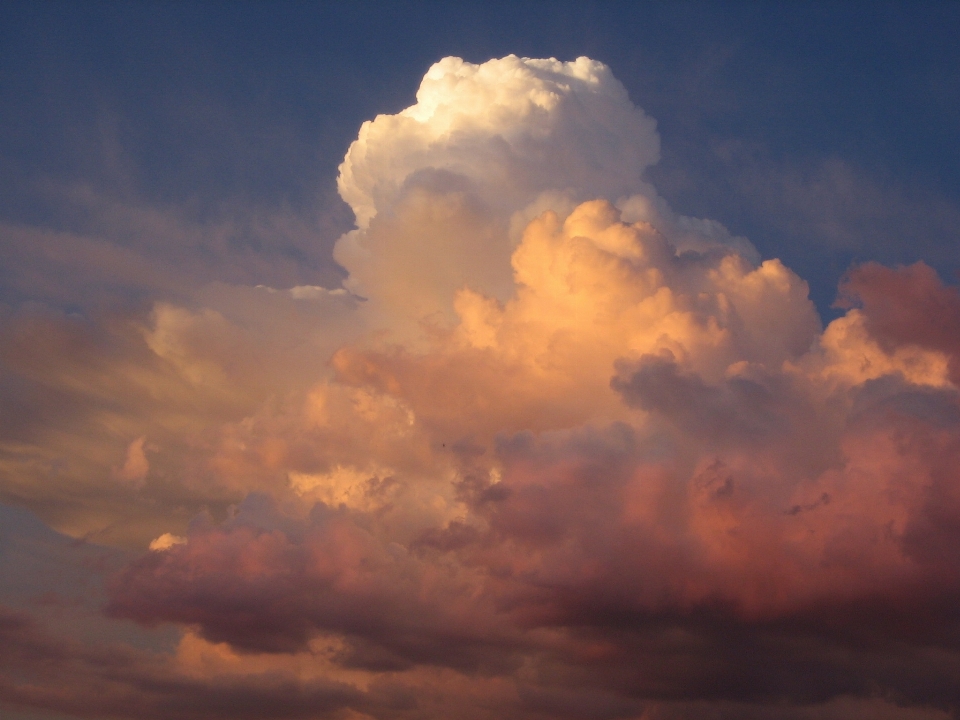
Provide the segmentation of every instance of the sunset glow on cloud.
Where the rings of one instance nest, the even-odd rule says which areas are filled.
[[[661,158],[657,129],[605,64],[583,57],[567,62],[510,56],[478,64],[447,56],[427,70],[413,106],[365,122],[340,165],[338,189],[357,219],[332,252],[347,273],[342,289],[302,283],[277,264],[268,285],[243,274],[183,277],[151,259],[149,243],[120,252],[90,239],[48,234],[15,259],[26,275],[65,261],[90,278],[110,266],[143,301],[138,308],[104,301],[84,318],[35,306],[3,311],[0,342],[18,428],[4,434],[2,492],[64,534],[89,541],[76,547],[21,511],[9,510],[4,532],[19,554],[0,555],[13,579],[36,547],[37,566],[54,576],[73,551],[87,553],[79,581],[19,594],[11,582],[0,603],[0,699],[12,706],[83,718],[610,719],[727,718],[949,718],[960,703],[960,294],[927,265],[854,264],[837,290],[842,314],[824,325],[803,278],[715,220],[681,216],[658,194],[644,172]],[[190,233],[169,225],[170,247],[188,254]],[[49,294],[88,291],[70,279]]]

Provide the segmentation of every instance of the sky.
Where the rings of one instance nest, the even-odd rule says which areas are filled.
[[[960,64],[956,3],[191,3],[7,3],[0,11],[0,716],[14,720],[345,719],[663,720],[689,718],[946,720],[960,714]]]

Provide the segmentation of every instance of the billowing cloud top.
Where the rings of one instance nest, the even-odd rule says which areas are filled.
[[[644,220],[682,249],[733,245],[753,260],[756,254],[746,240],[732,237],[719,223],[675,216],[642,176],[645,169],[659,159],[659,140],[654,121],[633,105],[622,85],[604,64],[582,57],[572,62],[507,57],[476,65],[451,57],[434,64],[424,77],[415,104],[395,115],[382,115],[364,124],[340,167],[339,190],[356,215],[358,229],[340,238],[334,257],[351,273],[346,286],[377,304],[395,330],[403,324],[397,314],[419,318],[435,313],[452,318],[451,297],[464,285],[506,301],[514,290],[510,258],[527,223],[548,209],[567,215],[578,202],[602,197],[617,203],[630,220]]]
[[[852,268],[840,291],[848,312],[823,328],[802,278],[712,221],[677,216],[642,178],[660,150],[655,128],[602,63],[509,58],[476,65],[446,57],[425,75],[415,106],[364,124],[341,166],[340,189],[358,222],[336,245],[350,291],[216,287],[187,308],[161,296],[148,315],[94,332],[69,319],[17,315],[5,320],[7,362],[42,399],[70,399],[55,430],[24,432],[8,461],[7,491],[38,507],[57,507],[64,527],[78,534],[105,525],[142,552],[106,580],[106,616],[179,629],[175,652],[98,648],[72,640],[51,664],[23,662],[24,680],[0,686],[14,702],[80,715],[129,717],[558,718],[945,718],[960,704],[960,393],[960,294],[923,264],[893,270],[870,264]],[[26,615],[0,615],[0,637],[19,659],[40,657],[53,641]]]
[[[659,159],[659,140],[653,121],[631,103],[624,88],[604,64],[582,56],[573,62],[507,57],[477,65],[449,56],[429,68],[417,94],[417,103],[395,115],[382,115],[364,124],[340,167],[339,191],[356,215],[358,227],[365,230],[376,215],[394,207],[400,195],[420,183],[444,188],[452,176],[474,189],[493,211],[509,214],[528,205],[542,192],[570,193],[578,200],[602,197],[616,200],[642,190],[641,172]]]

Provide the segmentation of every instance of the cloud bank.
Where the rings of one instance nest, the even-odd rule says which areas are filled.
[[[713,221],[679,216],[642,177],[660,153],[655,126],[603,64],[584,58],[569,63],[509,57],[478,65],[447,57],[427,71],[413,107],[363,124],[340,169],[339,190],[356,215],[357,228],[340,238],[334,254],[350,274],[342,291],[211,286],[187,307],[159,297],[148,313],[91,329],[69,318],[11,312],[5,319],[9,366],[26,379],[26,397],[71,400],[58,421],[24,419],[5,495],[58,507],[65,526],[88,527],[106,517],[141,554],[106,579],[106,616],[181,631],[173,649],[56,643],[22,610],[3,611],[0,627],[21,674],[5,673],[0,695],[6,702],[87,717],[588,718],[947,718],[960,706],[960,343],[960,294],[922,262],[907,268],[853,267],[839,290],[846,313],[823,328],[802,278]],[[293,337],[312,321],[320,329],[299,345]]]

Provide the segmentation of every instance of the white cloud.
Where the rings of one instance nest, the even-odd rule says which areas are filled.
[[[522,208],[546,190],[572,191],[578,200],[588,197],[618,198],[639,191],[642,171],[659,159],[659,141],[654,121],[631,103],[623,86],[602,63],[582,57],[572,62],[519,58],[513,55],[477,65],[449,56],[429,69],[417,95],[417,103],[395,115],[382,115],[364,124],[340,168],[339,188],[342,197],[353,207],[360,228],[367,228],[375,215],[394,206],[404,187],[419,170],[430,169],[451,173],[465,179],[491,207],[507,214]]]
[[[340,167],[339,192],[356,214],[358,229],[340,237],[334,256],[350,273],[345,286],[371,301],[374,324],[394,326],[426,317],[453,320],[453,295],[465,286],[506,301],[514,289],[510,258],[528,222],[547,209],[564,217],[580,202],[598,197],[619,203],[626,220],[648,222],[682,248],[701,249],[718,245],[732,246],[754,262],[759,260],[748,240],[734,237],[718,223],[676,216],[643,178],[644,170],[659,160],[660,142],[655,122],[631,101],[623,86],[603,63],[583,57],[569,63],[509,56],[477,65],[450,56],[436,63],[424,77],[415,104],[394,115],[382,115],[364,124]]]

